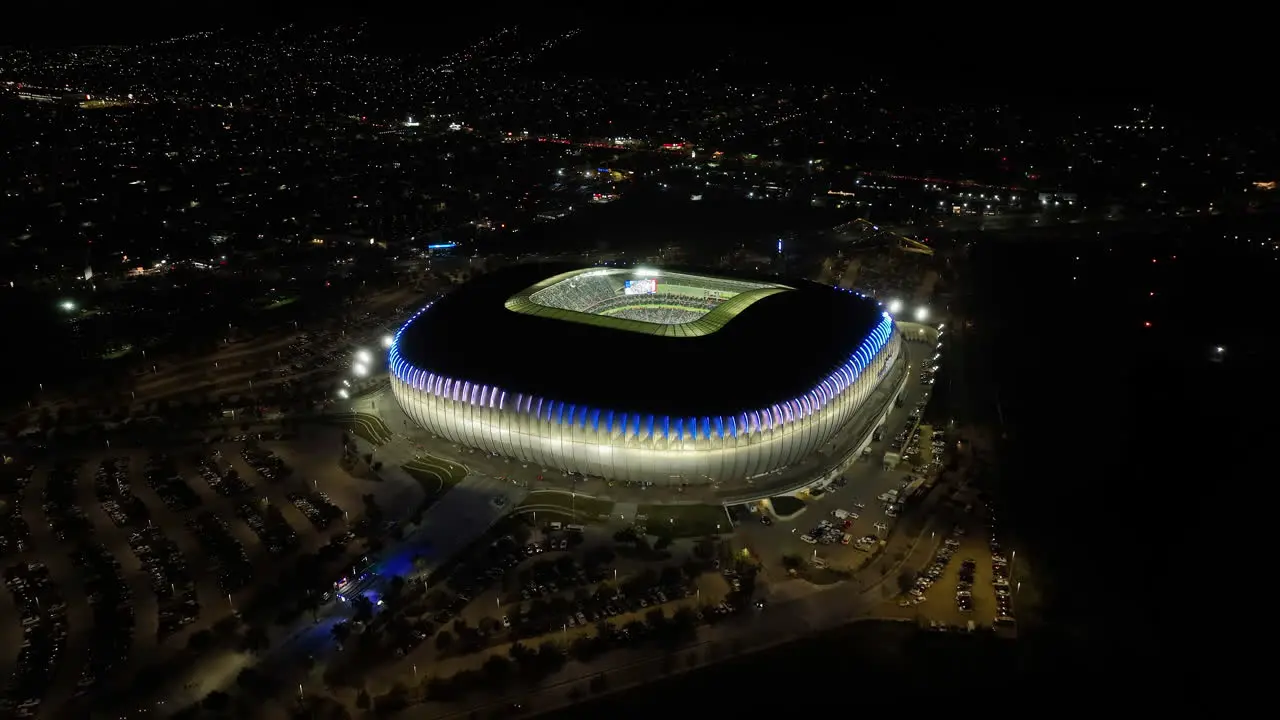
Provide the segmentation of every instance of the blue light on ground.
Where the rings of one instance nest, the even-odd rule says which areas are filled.
[[[409,576],[414,571],[414,553],[411,549],[403,548],[391,556],[384,559],[376,566],[375,571],[378,575],[386,577],[401,576]]]

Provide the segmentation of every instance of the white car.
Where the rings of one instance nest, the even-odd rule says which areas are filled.
[[[855,501],[851,503],[855,507],[859,509],[865,509],[866,506],[864,502],[859,501]]]
[[[505,628],[510,628],[511,624],[510,620],[508,616],[502,616],[502,626]]]
[[[808,544],[817,544],[817,541],[812,537],[806,534],[800,536],[800,540]]]

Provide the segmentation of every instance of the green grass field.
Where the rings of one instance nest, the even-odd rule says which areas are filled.
[[[607,516],[612,513],[613,503],[579,495],[573,496],[569,493],[550,491],[535,491],[526,496],[525,500],[516,508],[516,512],[525,513],[533,512],[544,513],[549,517],[554,516],[559,519],[580,522],[595,522],[600,520],[601,516]]]
[[[690,504],[686,505],[639,505],[638,514],[646,517],[644,523],[650,533],[656,534],[666,531],[676,538],[701,537],[732,532],[732,525],[723,507],[719,505]]]
[[[335,416],[335,420],[343,425],[352,434],[375,445],[384,445],[392,439],[393,435],[390,429],[380,417],[366,413],[347,413]]]
[[[467,474],[467,468],[457,463],[430,455],[421,455],[401,468],[417,481],[425,490],[424,510],[438,501],[441,497],[465,478]]]

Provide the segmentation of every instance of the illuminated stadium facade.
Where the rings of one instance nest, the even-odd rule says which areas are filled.
[[[407,415],[426,429],[453,442],[552,469],[611,479],[673,484],[741,481],[789,466],[830,442],[851,420],[894,365],[905,362],[903,342],[892,319],[875,302],[848,291],[807,282],[742,279],[663,270],[528,265],[481,276],[419,311],[400,329],[388,354],[394,395]]]

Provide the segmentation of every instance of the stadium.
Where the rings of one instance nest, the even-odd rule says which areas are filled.
[[[393,392],[404,412],[428,431],[459,444],[563,472],[617,480],[671,485],[742,481],[784,468],[831,442],[850,422],[892,368],[903,369],[904,345],[893,320],[877,303],[853,292],[805,281],[721,277],[694,272],[633,268],[523,265],[480,276],[416,312],[395,335],[388,357]]]

